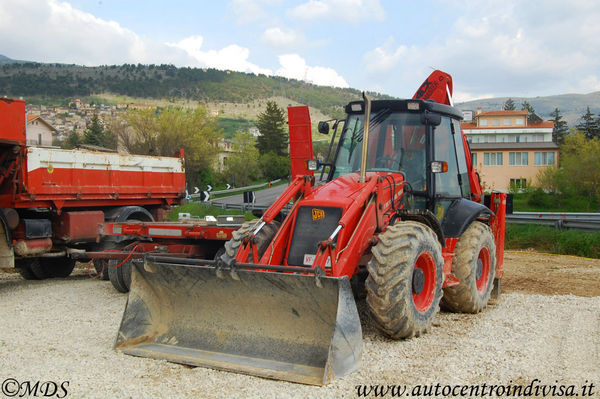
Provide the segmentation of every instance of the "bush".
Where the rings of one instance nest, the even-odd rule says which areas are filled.
[[[263,175],[267,180],[274,180],[280,178],[284,178],[290,174],[290,161],[289,156],[282,156],[278,155],[273,152],[269,152],[260,156],[259,161],[260,168]]]

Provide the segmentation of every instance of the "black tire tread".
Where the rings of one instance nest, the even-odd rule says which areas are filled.
[[[38,278],[32,271],[30,266],[32,259],[18,259],[20,260],[15,260],[15,267],[21,276],[26,280],[38,280]]]
[[[441,304],[443,308],[454,312],[473,313],[478,313],[487,306],[493,286],[493,281],[495,276],[496,258],[496,248],[494,238],[490,227],[480,222],[474,221],[467,229],[459,239],[455,249],[455,255],[452,265],[452,273],[460,281],[459,285],[445,288]],[[491,261],[491,266],[490,275],[486,291],[482,294],[477,290],[476,281],[476,270],[477,260],[481,248],[487,244],[490,253]]]
[[[122,260],[110,260],[108,264],[108,269],[109,279],[115,289],[121,293],[125,293],[129,292],[130,287],[131,283],[131,266],[130,261],[126,262],[118,267],[114,267]]]
[[[443,259],[441,253],[441,247],[435,233],[428,227],[420,223],[409,221],[404,221],[388,227],[386,231],[379,236],[379,243],[372,248],[372,258],[367,267],[369,274],[366,282],[367,300],[367,305],[376,326],[389,337],[395,339],[402,339],[420,335],[426,332],[439,309],[439,303],[441,295]],[[412,300],[412,275],[416,259],[426,248],[432,255],[436,264],[436,294],[429,310],[422,314],[416,310]]]
[[[225,251],[221,257],[221,260],[226,264],[230,264],[235,257],[241,245],[243,238],[257,227],[257,220],[254,220],[243,223],[239,229],[233,232],[231,239],[225,243],[224,247]],[[266,225],[260,230],[255,239],[259,259],[263,255],[271,241],[280,227],[280,222],[274,220]],[[252,249],[249,255],[249,259],[252,259]]]
[[[46,273],[48,277],[65,278],[69,276],[72,272],[75,266],[75,260],[71,258],[65,257],[60,257],[56,258],[40,258],[40,262]]]

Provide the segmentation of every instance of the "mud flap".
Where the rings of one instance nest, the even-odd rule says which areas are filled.
[[[132,282],[128,300],[114,348],[131,355],[167,360],[172,362],[232,371],[274,379],[317,385],[325,384],[337,377],[351,373],[359,368],[362,348],[362,333],[358,314],[348,278],[317,277],[309,275],[260,271],[238,270],[234,279],[230,272],[218,273],[215,267],[178,265],[146,261],[132,264]]]

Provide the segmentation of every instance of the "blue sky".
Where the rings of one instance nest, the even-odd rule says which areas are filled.
[[[0,0],[0,54],[17,59],[90,65],[133,63],[169,63],[179,66],[208,67],[297,78],[320,84],[378,91],[400,97],[409,97],[434,67],[453,74],[456,101],[495,96],[537,96],[570,93],[588,93],[600,90],[600,2],[591,0],[571,0],[567,3],[557,0],[481,0],[477,1],[441,0],[231,0],[227,1],[89,0]]]

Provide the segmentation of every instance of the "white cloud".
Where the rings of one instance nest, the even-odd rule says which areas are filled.
[[[53,0],[2,0],[0,4],[0,37],[2,37],[1,49],[2,53],[12,58],[48,62],[61,62],[88,65],[132,63],[165,63],[184,64],[192,61],[184,52],[168,46],[142,37],[112,21],[106,21],[74,8],[70,4]]]
[[[365,70],[371,75],[386,74],[394,70],[403,59],[407,58],[408,48],[404,44],[394,48],[394,40],[390,36],[383,45],[375,48],[367,52],[363,57],[363,62],[365,66]]]
[[[183,39],[176,43],[167,43],[171,46],[183,50],[197,62],[199,66],[208,67],[219,69],[227,69],[236,71],[253,73],[258,74],[272,74],[271,70],[259,67],[259,66],[248,61],[250,53],[249,49],[233,44],[225,47],[219,50],[211,50],[205,51],[201,50],[203,39],[201,36],[192,36]]]
[[[403,92],[413,90],[430,72],[430,67],[444,70],[454,76],[455,87],[462,89],[456,96],[471,99],[492,93],[496,96],[527,96],[557,94],[567,92],[587,92],[598,90],[600,78],[600,58],[597,54],[600,44],[600,2],[573,0],[566,7],[564,1],[554,0],[521,2],[516,0],[506,0],[501,8],[492,0],[483,0],[478,3],[457,2],[463,11],[448,31],[441,36],[433,35],[426,44],[410,45],[406,42],[395,43],[391,37],[363,54],[363,65],[373,85],[388,87],[393,85],[395,90],[385,90]]]
[[[274,27],[265,30],[261,37],[262,41],[272,47],[280,50],[282,49],[287,50],[301,46],[305,44],[305,40],[302,34],[300,34],[293,30],[284,28]]]
[[[327,19],[331,21],[342,21],[352,23],[357,23],[362,21],[375,20],[380,21],[385,19],[385,13],[379,1],[380,0],[311,0],[294,8],[287,13],[290,17],[304,20]]]
[[[176,43],[161,43],[141,36],[113,21],[107,21],[72,7],[70,4],[56,0],[1,0],[0,5],[0,37],[3,37],[0,52],[10,58],[46,62],[72,63],[84,65],[119,64],[125,63],[160,64],[165,63],[180,66],[210,67],[244,72],[269,74],[273,72],[248,61],[250,53],[249,49],[233,44],[220,49],[202,49],[203,41],[202,36],[190,36]]]
[[[237,22],[241,24],[249,24],[263,19],[268,17],[268,13],[265,11],[263,3],[268,3],[268,1],[254,0],[232,0],[228,5],[229,9],[231,9],[236,18]]]
[[[314,84],[346,88],[349,86],[345,79],[341,76],[332,68],[317,66],[308,66],[305,60],[297,54],[286,54],[278,57],[281,68],[274,73],[277,75],[292,79],[296,79],[306,81]]]

